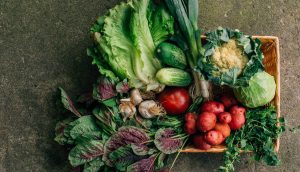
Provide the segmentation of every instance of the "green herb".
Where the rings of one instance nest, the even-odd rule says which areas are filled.
[[[263,107],[255,109],[249,109],[246,113],[246,123],[241,129],[234,132],[227,138],[226,143],[228,148],[225,153],[224,160],[224,165],[219,168],[220,171],[234,171],[234,162],[239,160],[241,150],[242,151],[252,151],[254,154],[254,159],[257,161],[264,161],[268,165],[274,166],[279,165],[280,161],[275,151],[275,144],[276,140],[285,129],[285,124],[284,118],[277,119],[276,109],[271,105],[270,107]]]

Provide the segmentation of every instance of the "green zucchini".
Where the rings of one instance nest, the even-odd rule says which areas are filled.
[[[185,69],[187,65],[186,57],[185,56],[184,52],[180,48],[173,44],[164,42],[160,44],[159,44],[157,48],[156,49],[156,56],[166,65],[177,68],[181,69]]]
[[[161,68],[156,74],[156,79],[162,84],[169,86],[176,86],[181,87],[188,86],[192,81],[192,79],[189,73],[183,70],[175,68]]]

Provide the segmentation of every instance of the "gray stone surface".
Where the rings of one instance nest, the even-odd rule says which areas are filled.
[[[62,118],[56,109],[55,96],[57,87],[62,86],[72,95],[89,89],[94,81],[97,73],[90,60],[85,55],[85,49],[91,43],[88,33],[89,28],[97,16],[102,15],[119,1],[99,0],[0,0],[0,172],[6,172],[35,171],[40,172],[47,171],[52,172],[67,171],[67,155],[64,148],[56,144],[53,140],[54,135],[53,130],[56,122]],[[221,26],[240,29],[247,34],[264,35],[274,35],[280,37],[281,65],[282,114],[286,117],[289,124],[293,126],[300,123],[300,93],[299,89],[300,79],[300,0],[213,0],[201,0],[200,25],[206,31]],[[287,132],[281,138],[280,156],[283,164],[277,168],[267,167],[259,163],[253,163],[247,156],[243,157],[243,161],[237,165],[237,171],[300,171],[300,135]],[[211,171],[221,164],[222,154],[181,154],[173,171],[187,172],[198,171]]]

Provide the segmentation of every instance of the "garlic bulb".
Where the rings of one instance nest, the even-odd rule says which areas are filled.
[[[120,112],[123,117],[124,122],[127,118],[129,118],[133,117],[133,116],[136,112],[136,108],[132,102],[131,103],[130,99],[121,99],[120,102],[121,100],[119,107]]]
[[[140,104],[138,109],[141,116],[145,118],[155,118],[153,117],[158,116],[166,114],[166,112],[164,108],[158,103],[152,100],[149,100],[145,101]]]
[[[130,96],[131,102],[135,105],[136,105],[140,104],[143,100],[139,90],[137,89],[133,89],[130,94]]]

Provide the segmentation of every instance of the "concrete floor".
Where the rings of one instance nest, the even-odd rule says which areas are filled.
[[[65,149],[53,141],[54,134],[53,130],[57,121],[62,118],[56,108],[55,100],[58,86],[62,86],[72,95],[89,89],[94,81],[97,73],[95,67],[90,64],[91,60],[86,57],[85,50],[91,43],[88,32],[89,28],[97,16],[102,15],[111,7],[120,2],[115,0],[84,0],[0,0],[0,172],[28,172],[34,171],[41,172],[45,171],[50,172],[67,171],[67,155]],[[200,0],[200,25],[205,31],[221,26],[240,29],[247,34],[262,35],[274,35],[280,38],[282,89],[281,87],[281,96],[282,113],[286,118],[290,126],[294,126],[300,123],[300,93],[299,89],[300,81],[300,0],[295,0]],[[259,163],[253,163],[246,155],[241,163],[237,164],[237,171],[282,171],[293,172],[300,171],[300,135],[287,132],[281,138],[280,157],[282,161],[282,166],[275,168],[267,167]],[[213,171],[221,164],[222,154],[181,154],[174,171],[185,172]]]

